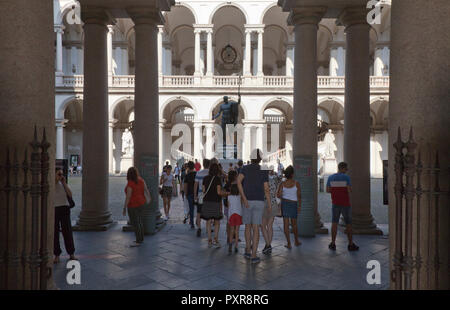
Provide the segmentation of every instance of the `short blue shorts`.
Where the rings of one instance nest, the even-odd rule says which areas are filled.
[[[332,204],[332,223],[339,223],[340,215],[342,214],[344,218],[344,220],[347,225],[351,225],[352,223],[352,210],[351,206],[340,206]]]

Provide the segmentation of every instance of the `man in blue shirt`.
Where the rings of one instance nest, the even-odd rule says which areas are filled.
[[[348,241],[348,251],[356,251],[360,248],[352,241],[352,211],[350,203],[350,199],[351,185],[350,178],[346,173],[348,169],[347,163],[342,162],[338,164],[338,173],[331,175],[327,181],[326,191],[331,194],[332,202],[332,240],[329,245],[329,249],[336,250],[335,240],[336,240],[338,222],[341,214],[343,215],[346,226]]]

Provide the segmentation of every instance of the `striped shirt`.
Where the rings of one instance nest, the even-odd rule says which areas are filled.
[[[337,173],[332,175],[328,178],[326,186],[330,188],[332,203],[333,205],[342,206],[350,206],[350,199],[348,190],[347,186],[351,186],[350,178],[347,174],[341,173]]]

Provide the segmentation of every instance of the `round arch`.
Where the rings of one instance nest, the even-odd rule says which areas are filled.
[[[324,97],[319,100],[318,101],[318,106],[319,106],[323,103],[327,101],[334,101],[340,104],[340,105],[344,110],[344,102],[338,98],[333,96],[334,97]]]
[[[83,95],[73,95],[69,97],[62,101],[58,108],[56,112],[55,118],[58,119],[63,119],[64,117],[65,111],[69,104],[70,104],[74,101],[80,100],[83,101]]]
[[[220,4],[212,11],[208,21],[209,25],[210,24],[214,23],[212,22],[217,11],[224,7],[229,6],[237,8],[243,15],[245,19],[245,24],[247,24],[249,20],[248,14],[247,13],[244,8],[237,3],[235,2],[226,2],[228,3],[224,3]]]
[[[276,97],[268,100],[264,103],[259,114],[260,119],[263,119],[264,117],[264,111],[268,108],[270,108],[270,104],[274,103],[275,102],[282,102],[286,103],[289,107],[291,112],[293,113],[293,103],[290,99],[283,97]],[[287,112],[288,111],[283,111],[283,113]],[[293,115],[292,113],[291,115]]]
[[[185,27],[187,30],[191,30],[193,32],[194,29],[193,26],[188,25],[184,24],[180,25],[179,25],[172,30],[169,35],[169,38],[171,42],[174,40],[174,37],[178,31],[183,30]]]
[[[56,23],[54,24],[63,24],[63,19],[66,14],[72,9],[72,7],[77,5],[79,1],[71,0],[58,10],[58,12],[56,18]]]
[[[272,3],[268,5],[263,11],[261,15],[259,21],[260,19],[260,24],[264,24],[264,19],[266,15],[272,8],[277,7],[278,7],[278,4],[276,3]],[[281,7],[280,8],[281,10]]]
[[[243,34],[240,28],[235,25],[230,24],[228,25],[223,25],[217,29],[214,33],[214,36],[213,37],[215,38],[217,33],[219,33],[223,28],[228,27],[232,28],[236,30],[241,34],[243,38],[245,38],[244,32]],[[243,39],[243,44],[244,42],[244,41]]]
[[[169,107],[171,102],[178,101],[182,101],[187,104],[180,106],[183,107],[187,107],[191,108],[194,112],[194,119],[198,119],[198,112],[196,107],[192,102],[192,101],[187,98],[183,96],[176,96],[168,99],[161,105],[159,113],[159,120],[164,119],[164,113],[167,107]]]
[[[179,2],[174,6],[177,7],[184,7],[190,11],[194,18],[194,23],[197,24],[199,19],[198,18],[196,11],[193,8],[193,7],[188,4],[184,2]],[[170,13],[170,11],[166,13],[166,15]]]
[[[116,108],[121,102],[126,101],[134,101],[134,95],[125,95],[127,96],[122,96],[115,100],[110,107],[108,114],[109,115],[109,119],[113,119],[114,117],[114,113]]]

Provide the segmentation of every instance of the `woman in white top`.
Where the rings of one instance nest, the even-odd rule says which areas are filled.
[[[175,181],[174,177],[172,173],[172,167],[171,165],[167,165],[161,177],[160,181],[160,185],[163,185],[162,191],[162,195],[164,207],[165,216],[165,220],[169,219],[170,204],[171,202],[173,189],[175,185]]]
[[[59,257],[62,252],[59,240],[59,232],[62,232],[66,250],[70,257],[70,260],[78,260],[74,255],[75,250],[74,245],[72,230],[68,197],[72,197],[72,193],[66,182],[61,169],[57,168],[55,172],[55,190],[54,203],[55,211],[54,234],[54,262],[55,264],[59,262]]]
[[[298,246],[302,243],[298,239],[297,216],[301,209],[301,197],[300,184],[294,180],[294,169],[291,165],[284,170],[286,180],[280,184],[277,195],[281,200],[281,209],[283,218],[284,226],[284,232],[286,237],[287,243],[286,248],[291,249],[290,235],[289,228],[289,220],[294,234],[295,241],[295,245]]]

